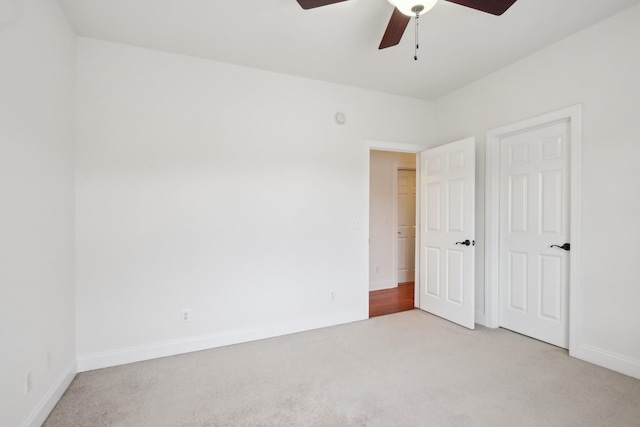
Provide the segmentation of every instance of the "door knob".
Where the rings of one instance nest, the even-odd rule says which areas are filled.
[[[557,245],[551,245],[550,248],[556,247],[562,249],[566,251],[570,251],[570,243],[565,243],[561,246]]]
[[[462,242],[456,242],[456,245],[462,245],[469,246],[473,243],[468,239]],[[474,246],[475,245],[475,241],[473,241]]]

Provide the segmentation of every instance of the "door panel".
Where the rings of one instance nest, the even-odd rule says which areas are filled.
[[[511,309],[518,310],[526,313],[528,309],[528,305],[527,300],[529,283],[528,282],[528,254],[515,252],[510,252],[509,257],[510,283],[509,281],[510,307]]]
[[[510,233],[526,233],[528,224],[528,175],[516,175],[509,177],[509,209],[508,220]]]
[[[540,188],[541,194],[540,198],[541,202],[540,210],[541,212],[540,216],[541,222],[540,229],[540,233],[549,233],[557,235],[561,234],[562,217],[563,211],[562,195],[563,170],[556,170],[540,173],[541,181]]]
[[[563,261],[561,256],[553,255],[542,255],[540,258],[540,279],[541,286],[540,290],[541,310],[540,315],[548,318],[554,321],[560,321],[562,317],[562,296],[561,292],[562,286],[562,267]]]
[[[440,248],[428,247],[425,247],[426,259],[425,265],[426,267],[425,271],[426,277],[426,292],[432,296],[436,297],[440,297],[440,265],[441,267],[440,258]]]
[[[448,191],[447,198],[449,203],[448,210],[448,214],[449,218],[448,225],[450,232],[464,232],[464,186],[465,184],[463,180],[454,180],[447,183]]]
[[[563,122],[537,128],[500,139],[500,216],[502,220],[500,226],[500,326],[510,329],[564,348],[568,348],[568,269],[569,253],[550,245],[570,242],[569,229],[569,122]]]
[[[459,250],[447,249],[447,300],[450,302],[461,305],[464,301],[464,292],[463,288],[464,278],[464,253]]]
[[[426,207],[426,219],[425,223],[427,231],[440,231],[440,211],[439,207],[437,203],[428,203]],[[426,194],[427,199],[434,200],[440,200],[440,183],[433,183],[427,185]]]
[[[421,218],[420,243],[420,308],[471,329],[475,327],[474,245],[464,246],[455,242],[474,241],[475,217],[475,140],[470,138],[420,153],[421,176],[420,183]]]

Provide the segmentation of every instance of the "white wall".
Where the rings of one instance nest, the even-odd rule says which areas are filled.
[[[77,122],[77,299],[79,369],[83,370],[360,319],[367,317],[363,237],[364,228],[352,228],[353,219],[363,222],[366,180],[364,159],[365,139],[424,142],[432,131],[432,103],[193,58],[86,39],[78,39]],[[347,123],[340,127],[333,119],[337,110],[346,113]],[[185,324],[180,321],[181,309],[191,309],[192,321]]]
[[[436,101],[437,144],[475,135],[478,141],[477,241],[477,309],[481,316],[484,312],[484,196],[485,132],[492,128],[579,103],[583,104],[583,288],[582,303],[584,310],[582,357],[640,377],[640,287],[637,282],[640,275],[640,167],[640,136],[638,100],[640,93],[640,6],[636,6],[479,81]]]
[[[397,164],[416,164],[416,155],[411,153],[403,153],[372,150],[370,157],[370,204],[369,225],[370,229],[369,236],[369,282],[370,290],[378,290],[396,287],[394,271],[394,260],[393,241],[396,237],[396,231],[393,224],[394,194],[394,170]]]
[[[74,109],[75,38],[57,2],[48,0],[4,1],[0,6],[0,201],[0,339],[0,426],[40,425],[70,381],[75,372],[74,275],[74,183],[73,113]],[[29,369],[32,374],[32,390],[25,394],[24,375]],[[51,353],[50,365],[47,360],[47,353]]]

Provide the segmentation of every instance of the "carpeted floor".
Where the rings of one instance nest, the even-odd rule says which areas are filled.
[[[569,357],[566,351],[502,329],[468,330],[418,310],[414,310],[345,325],[265,340],[79,374],[43,426],[47,426],[353,426],[640,426],[640,381]]]

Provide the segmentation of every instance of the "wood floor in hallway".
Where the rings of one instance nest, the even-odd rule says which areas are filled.
[[[369,317],[375,317],[414,309],[414,282],[399,284],[396,288],[386,289],[374,291],[370,291],[369,298]]]

